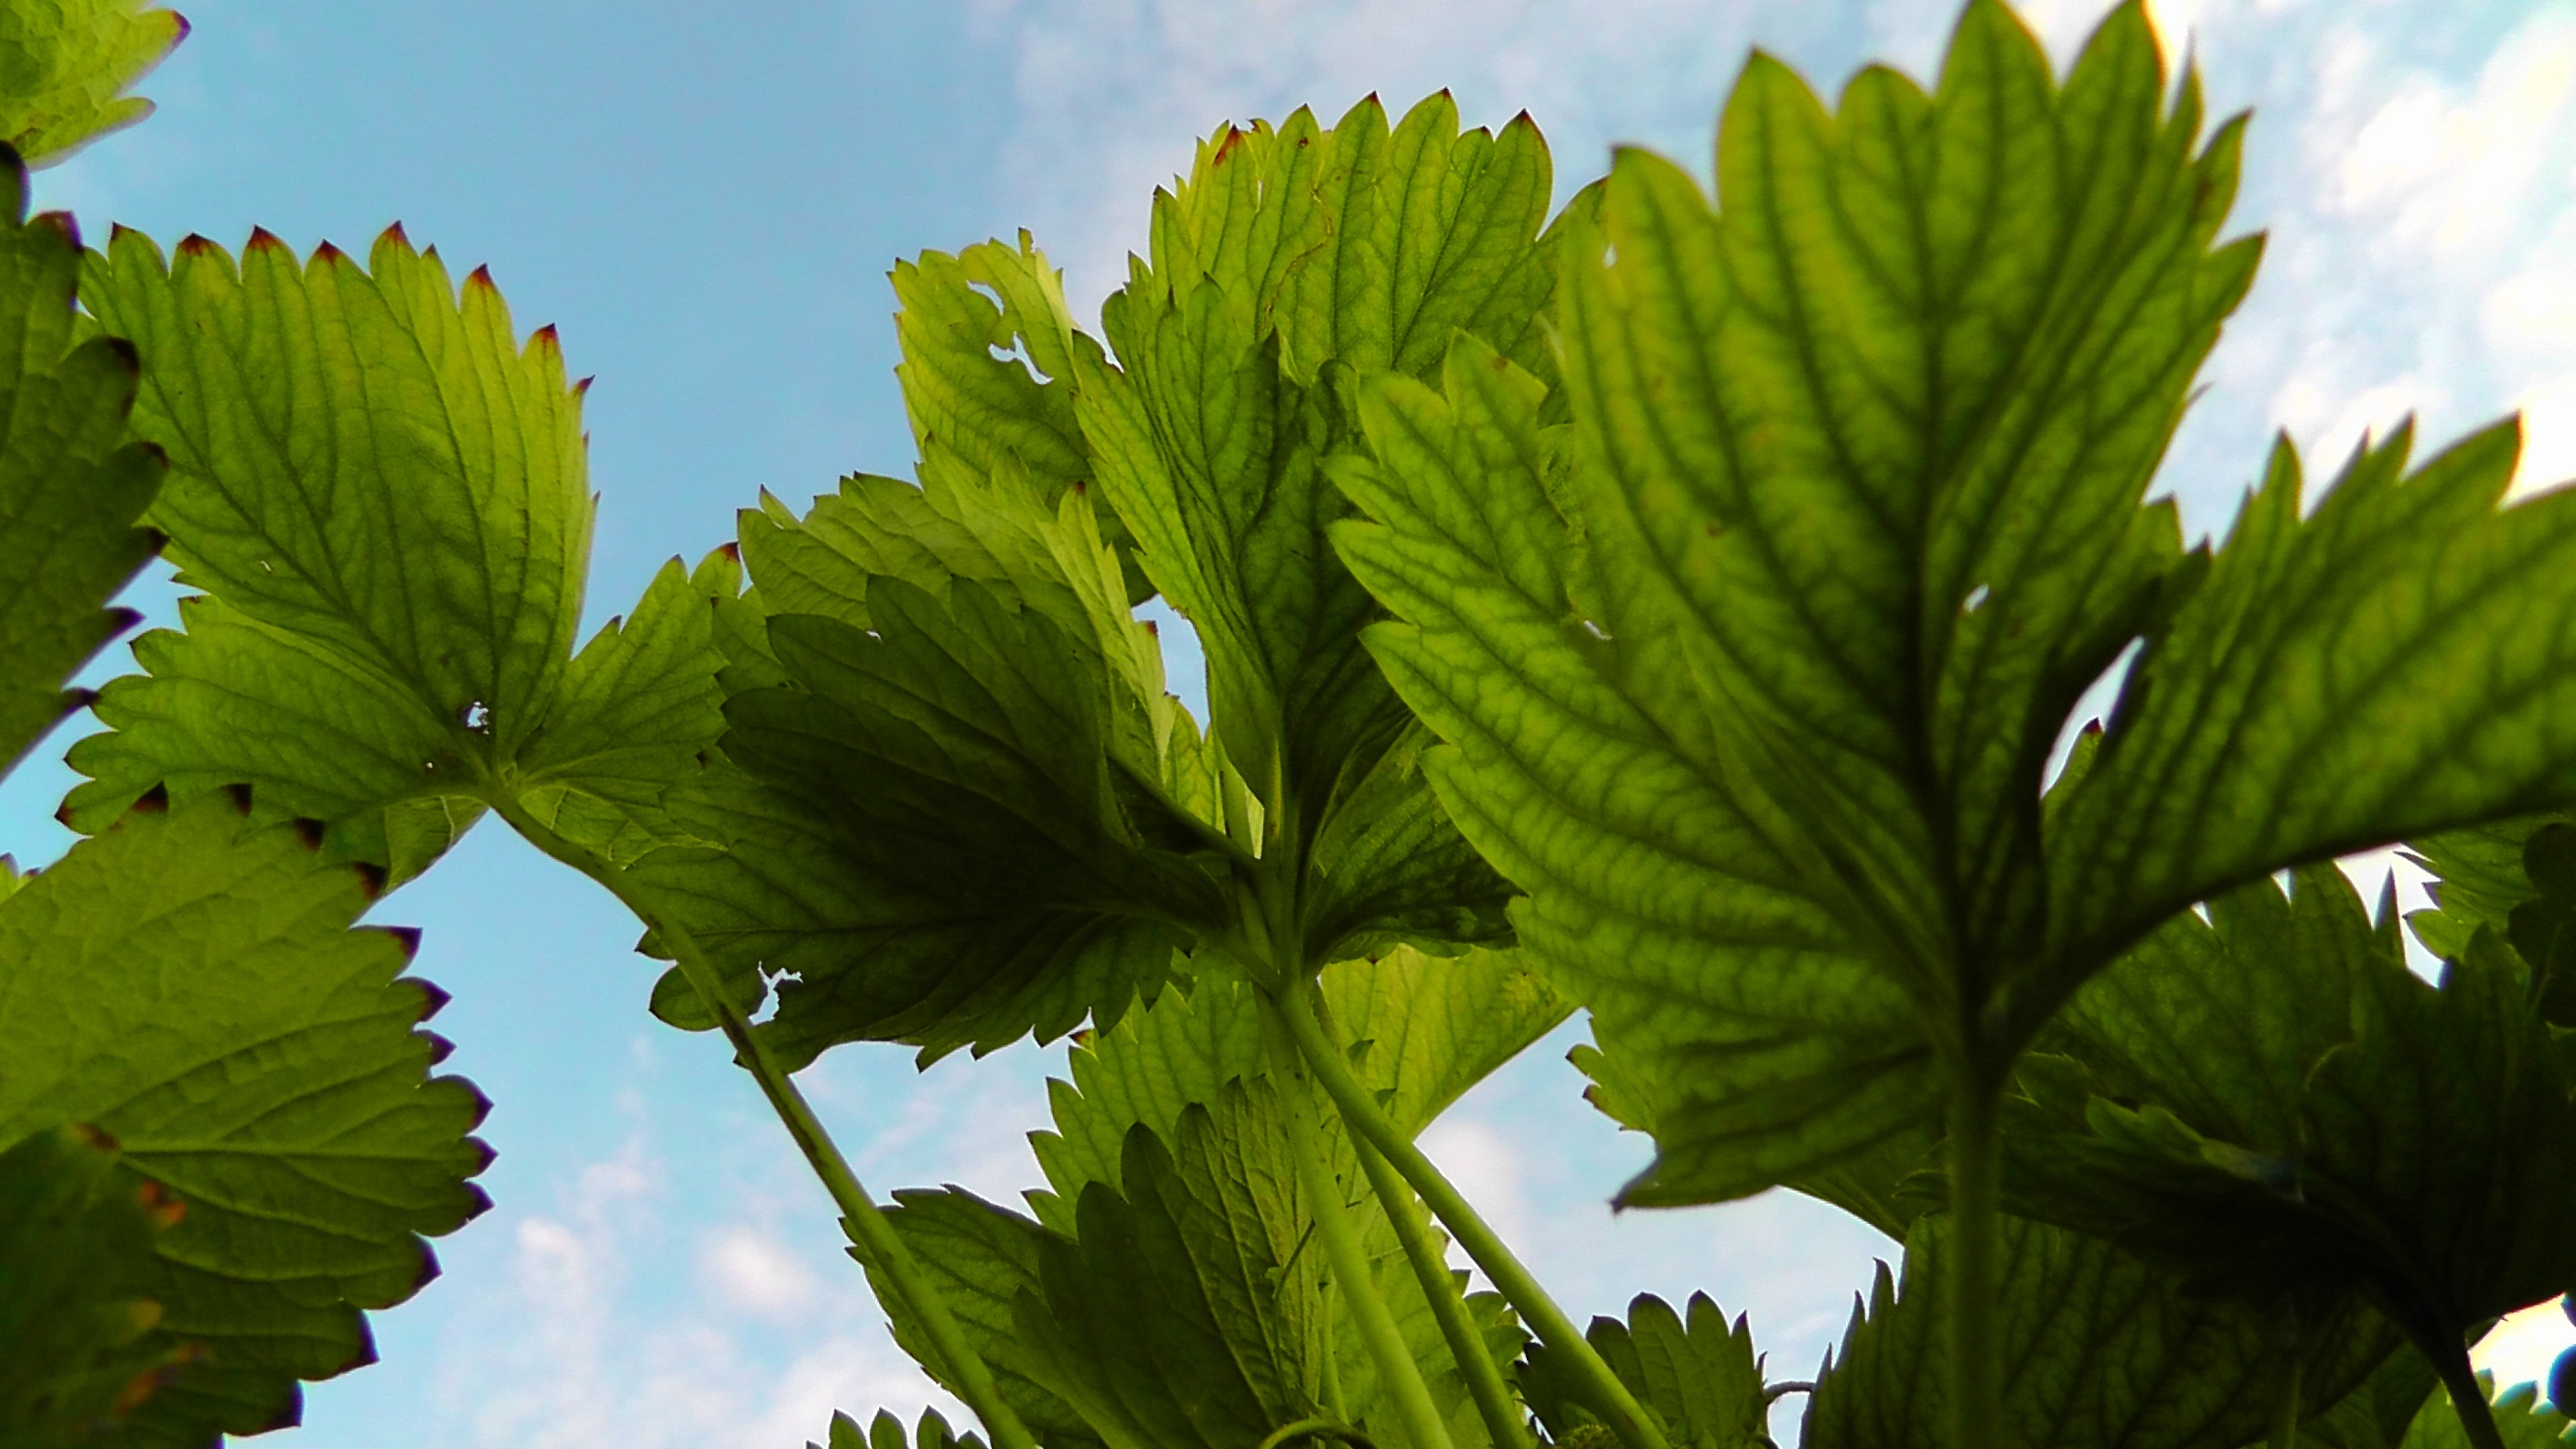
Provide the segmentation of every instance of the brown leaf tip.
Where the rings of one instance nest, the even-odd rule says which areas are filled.
[[[324,822],[307,817],[299,817],[290,823],[302,844],[309,850],[319,850],[323,843],[327,830]]]
[[[497,288],[490,275],[488,265],[478,265],[467,277],[465,285],[469,291],[478,289],[487,292],[497,292]]]
[[[115,1137],[103,1129],[88,1123],[71,1123],[69,1130],[87,1145],[97,1150],[111,1153],[121,1151],[121,1145]]]
[[[573,396],[578,399],[585,398],[595,380],[595,375],[580,378],[572,386],[570,390]]]
[[[741,550],[738,541],[729,540],[719,546],[718,551],[723,553],[732,562],[738,565],[742,560]]]
[[[397,943],[407,963],[416,958],[421,937],[420,928],[412,926],[386,926],[377,928]],[[420,1021],[425,1019],[446,1003],[447,994],[428,983],[420,983],[427,992],[436,994],[436,1002],[426,1007]]]
[[[165,783],[156,783],[137,798],[130,810],[134,813],[147,814],[167,814],[171,800]]]
[[[385,867],[369,862],[359,861],[353,867],[361,882],[366,898],[370,901],[380,898],[386,887],[390,874]]]
[[[175,249],[177,256],[184,259],[193,259],[213,255],[220,256],[223,250],[218,244],[201,234],[192,232],[181,240]]]
[[[254,227],[246,247],[246,251],[258,251],[266,249],[285,251],[285,245],[280,239],[263,227]],[[328,243],[324,243],[324,249],[328,250]]]
[[[397,220],[387,226],[379,236],[379,243],[397,246],[407,251],[412,249],[412,244],[401,221]]]
[[[423,997],[423,1006],[414,1023],[424,1023],[435,1017],[452,999],[451,994],[434,983],[415,978],[412,983]],[[416,951],[419,934],[417,928],[387,928],[389,932],[408,933],[407,952]]]
[[[252,807],[253,799],[253,787],[246,783],[232,783],[221,787],[239,814],[248,815]]]
[[[30,227],[42,227],[55,233],[71,248],[76,250],[82,245],[76,216],[67,211],[48,211],[32,217],[29,222]]]
[[[429,1047],[429,1064],[433,1066],[443,1063],[452,1055],[455,1049],[452,1041],[435,1032],[421,1032]]]
[[[327,239],[317,244],[311,258],[315,264],[337,266],[349,260],[344,252]]]

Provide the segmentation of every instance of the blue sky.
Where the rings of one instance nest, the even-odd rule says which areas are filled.
[[[798,502],[849,469],[909,473],[885,271],[895,257],[1031,228],[1088,311],[1143,237],[1146,196],[1218,121],[1451,88],[1472,122],[1530,109],[1554,144],[1562,192],[1598,171],[1613,142],[1650,144],[1705,170],[1713,114],[1748,45],[1765,45],[1830,87],[1871,56],[1923,73],[1936,56],[1952,0],[1757,5],[1729,0],[1246,0],[969,0],[957,5],[559,0],[401,5],[325,0],[210,0],[189,9],[198,33],[146,87],[162,113],[39,179],[38,202],[175,241],[193,230],[234,246],[258,223],[303,249],[326,237],[354,250],[394,219],[462,270],[487,262],[524,328],[558,323],[573,371],[598,375],[586,405],[600,509],[589,615],[618,613],[666,556],[701,554],[763,486]],[[831,1409],[918,1408],[932,1392],[887,1341],[819,1193],[717,1044],[653,1024],[633,925],[605,896],[488,826],[377,915],[427,928],[418,970],[455,993],[440,1027],[492,1100],[493,1212],[439,1245],[447,1276],[376,1324],[384,1363],[314,1389],[295,1444],[308,1447],[791,1446],[820,1434]],[[2164,0],[2158,23],[2201,55],[2215,111],[2257,106],[2239,224],[2274,231],[2262,282],[2222,343],[2163,477],[2196,529],[2222,528],[2274,429],[2287,429],[2325,470],[2360,434],[2413,410],[2440,440],[2519,404],[2532,414],[2528,485],[2576,475],[2576,4],[2435,0]],[[1801,1198],[1614,1219],[1603,1200],[1646,1154],[1580,1103],[1561,1037],[1530,1053],[1432,1129],[1428,1143],[1579,1314],[1700,1288],[1752,1318],[1779,1374],[1811,1369],[1887,1243]],[[1042,1080],[1062,1054],[1026,1047],[916,1075],[900,1048],[843,1048],[804,1078],[874,1189],[954,1181],[999,1198],[1039,1180],[1021,1134],[1043,1122]],[[0,790],[0,829],[24,862],[57,855],[66,729]],[[2099,0],[2053,0],[2024,10],[2062,58],[2100,12]],[[2565,1330],[2541,1317],[2499,1362],[2526,1377]]]

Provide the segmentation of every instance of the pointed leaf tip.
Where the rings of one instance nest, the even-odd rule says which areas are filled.
[[[422,1009],[415,1019],[415,1023],[425,1023],[435,1017],[452,999],[451,994],[435,983],[415,978],[413,983],[423,997]],[[397,927],[388,930],[409,935],[407,953],[416,954],[419,932],[417,928]]]
[[[285,245],[279,238],[262,226],[255,226],[246,245],[246,251],[254,251],[266,249],[286,250]]]
[[[453,1053],[455,1049],[453,1042],[437,1032],[425,1031],[420,1033],[429,1045],[430,1051],[429,1058],[430,1064],[434,1066],[444,1063]]]
[[[170,802],[167,788],[165,783],[155,783],[136,800],[131,808],[131,813],[148,814],[167,814]]]
[[[379,236],[379,244],[388,244],[408,250],[413,248],[403,223],[398,219],[388,225]]]
[[[394,939],[401,948],[407,962],[416,957],[421,937],[421,929],[415,926],[396,925],[378,928],[386,935]],[[420,1020],[426,1020],[427,1016],[445,1003],[446,994],[428,986],[427,991],[437,992],[437,1002],[426,1008]]]
[[[355,873],[359,876],[367,899],[372,900],[382,897],[390,875],[385,867],[369,862],[360,861],[354,864]]]
[[[181,258],[192,259],[210,255],[222,255],[222,249],[217,243],[199,233],[191,232],[178,243],[174,251]]]
[[[497,292],[497,288],[491,277],[487,263],[477,266],[468,276],[465,284],[468,290],[478,289]]]

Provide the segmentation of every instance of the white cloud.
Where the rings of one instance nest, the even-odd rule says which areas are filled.
[[[814,1271],[770,1230],[747,1224],[735,1224],[710,1233],[701,1245],[698,1262],[701,1281],[714,1297],[748,1314],[787,1321],[799,1320],[820,1298],[823,1286]]]

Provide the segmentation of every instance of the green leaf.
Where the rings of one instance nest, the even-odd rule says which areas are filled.
[[[2402,1349],[2392,1355],[2358,1387],[2323,1412],[2306,1418],[2299,1429],[2301,1449],[2396,1449],[2428,1401],[2442,1403],[2437,1372],[2420,1354]]]
[[[10,1349],[0,1368],[0,1441],[33,1449],[92,1442],[140,1403],[181,1355],[167,1334],[154,1333],[162,1307],[146,1295],[154,1274],[154,1240],[165,1212],[137,1194],[132,1179],[118,1172],[114,1144],[85,1129],[63,1128],[34,1133],[0,1156],[0,1338]]]
[[[1163,1140],[1173,1140],[1182,1113],[1193,1104],[1215,1107],[1229,1083],[1281,1069],[1265,1047],[1261,1007],[1251,987],[1230,977],[1206,976],[1186,992],[1170,992],[1080,1041],[1069,1055],[1069,1079],[1049,1082],[1054,1130],[1031,1133],[1032,1145],[1053,1190],[1029,1195],[1041,1221],[1070,1233],[1073,1203],[1091,1181],[1121,1187],[1119,1169],[1129,1132],[1140,1123]],[[1401,947],[1380,958],[1335,963],[1320,976],[1326,1013],[1338,1038],[1348,1042],[1355,1075],[1381,1098],[1382,1109],[1399,1130],[1416,1135],[1462,1094],[1560,1023],[1570,1009],[1514,952],[1478,951],[1443,959]]]
[[[1530,897],[1512,909],[1524,948],[1565,994],[1590,1006],[1603,1062],[1650,1090],[1620,1119],[1656,1132],[1658,1166],[1623,1195],[1630,1202],[1691,1201],[1810,1173],[1908,1130],[1926,1112],[1932,1062],[1910,1023],[1905,993],[1876,973],[1732,798],[1635,701],[1655,685],[1649,666],[1580,621],[1583,555],[1551,499],[1566,485],[1567,428],[1541,428],[1538,382],[1471,341],[1451,352],[1440,392],[1398,379],[1371,388],[1362,409],[1377,460],[1345,463],[1336,476],[1374,522],[1336,533],[1344,558],[1403,621],[1375,627],[1369,641],[1389,677],[1444,743],[1423,765],[1462,833]]]
[[[985,1360],[1005,1401],[1049,1444],[1087,1443],[1102,1437],[1064,1395],[1067,1379],[1043,1348],[1020,1328],[1021,1302],[1037,1303],[1041,1254],[1052,1235],[1033,1221],[955,1188],[940,1191],[899,1191],[886,1216],[926,1269],[968,1341]],[[887,1305],[898,1344],[925,1366],[933,1361],[926,1337],[873,1267],[869,1268],[880,1304]],[[1132,1449],[1132,1441],[1110,1438],[1119,1449]],[[867,1258],[854,1248],[851,1255],[867,1267]]]
[[[73,346],[80,249],[67,216],[25,217],[26,176],[14,158],[0,158],[0,418],[0,510],[9,544],[0,572],[0,767],[3,772],[84,697],[63,687],[66,679],[136,615],[101,608],[152,554],[156,541],[134,523],[159,487],[164,466],[149,448],[125,444],[125,421],[137,388],[135,352],[125,343],[98,338]],[[0,20],[0,66],[7,60],[6,20]],[[0,84],[0,95],[25,93]]]
[[[134,1432],[144,1443],[187,1438],[192,1426],[242,1434],[295,1419],[299,1380],[327,1377],[373,1357],[360,1310],[403,1302],[436,1271],[425,1237],[449,1232],[489,1204],[470,1182],[489,1154],[469,1133],[487,1105],[466,1082],[427,1074],[446,1046],[414,1026],[445,998],[401,973],[413,945],[408,933],[349,926],[371,897],[358,872],[326,864],[292,827],[261,827],[220,794],[166,814],[133,814],[0,902],[0,1053],[0,1144],[13,1144],[65,1122],[91,1123],[121,1143],[125,1167],[186,1211],[159,1240],[148,1295],[163,1305],[166,1332],[204,1347],[204,1357],[141,1409]]]
[[[2558,1407],[2538,1402],[2534,1385],[2514,1385],[2492,1396],[2491,1413],[2506,1449],[2555,1449],[2570,1438],[2570,1421]],[[2447,1393],[2435,1392],[2408,1428],[2398,1449],[2472,1449]]]
[[[57,163],[101,136],[139,122],[154,110],[151,101],[122,94],[169,55],[188,32],[188,23],[174,11],[148,8],[148,0],[38,0],[11,6],[0,18],[0,138],[35,166]]]
[[[479,269],[458,293],[435,252],[416,253],[397,227],[378,240],[366,270],[326,244],[302,265],[275,239],[257,232],[240,262],[192,237],[169,265],[149,239],[123,231],[87,274],[85,300],[109,330],[134,335],[149,361],[134,426],[171,456],[172,480],[151,515],[170,535],[181,581],[212,596],[182,617],[188,632],[158,636],[139,653],[151,673],[114,686],[104,714],[120,730],[82,743],[73,763],[90,778],[66,802],[72,824],[94,831],[155,783],[188,797],[215,784],[257,782],[263,818],[319,818],[330,828],[332,853],[412,874],[447,846],[498,792],[532,792],[541,817],[562,816],[566,790],[582,792],[569,818],[574,835],[626,850],[656,829],[650,772],[685,767],[713,740],[716,651],[698,601],[736,586],[727,561],[659,579],[629,627],[613,628],[573,663],[591,519],[576,387],[567,387],[550,327],[521,346],[499,295]]]
[[[1282,1121],[1265,1088],[1237,1085],[1215,1112],[1198,1105],[1184,1111],[1170,1148],[1141,1126],[1129,1133],[1122,1169],[1123,1191],[1093,1182],[1080,1195],[1076,1240],[1049,1239],[1040,1269],[1049,1318],[1067,1357],[1078,1356],[1094,1395],[1120,1404],[1149,1443],[1176,1445],[1256,1443],[1272,1428],[1316,1414],[1329,1340],[1320,1282],[1322,1255],[1303,1242],[1306,1229]]]
[[[2274,1327],[2247,1309],[2187,1294],[2180,1282],[2097,1240],[2020,1218],[2002,1220],[1995,1317],[2003,1342],[1998,1449],[2117,1444],[2135,1449],[2233,1449],[2264,1437],[2283,1380]],[[1949,1317],[1944,1303],[1949,1217],[1937,1213],[1918,1221],[1908,1239],[1901,1288],[1882,1267],[1864,1312],[1857,1309],[1840,1351],[1828,1361],[1809,1404],[1802,1442],[1809,1449],[1935,1449],[1948,1443],[1946,1414]],[[2386,1325],[2367,1313],[2346,1313],[2302,1338],[2302,1381],[2311,1402],[2332,1403],[2364,1380],[2396,1345]]]
[[[2298,458],[2285,441],[2189,600],[2151,632],[2093,768],[2073,792],[2051,846],[2052,936],[2063,943],[2123,943],[2174,910],[2282,866],[2531,811],[2567,799],[2576,757],[2576,681],[2566,643],[2528,621],[2561,615],[2576,598],[2576,494],[2546,494],[2500,508],[2518,453],[2518,426],[2509,420],[2406,472],[2412,427],[2357,453],[2311,513],[2303,511]]]
[[[1301,843],[1323,824],[1334,794],[1359,779],[1397,735],[1404,717],[1357,645],[1357,630],[1375,611],[1327,547],[1321,531],[1347,509],[1323,475],[1326,458],[1354,447],[1348,392],[1352,379],[1379,368],[1428,369],[1458,328],[1534,355],[1552,271],[1537,241],[1551,183],[1544,145],[1524,117],[1498,136],[1460,131],[1446,94],[1424,101],[1390,135],[1376,102],[1365,101],[1328,132],[1302,109],[1279,127],[1231,128],[1202,145],[1189,181],[1157,196],[1151,253],[1102,311],[1114,367],[1095,342],[1075,337],[1076,412],[1110,502],[1137,539],[1146,574],[1198,630],[1208,658],[1212,729],[1282,839]]]
[[[2392,917],[2373,927],[2341,873],[2322,866],[2302,873],[2289,900],[2264,881],[2212,902],[2209,925],[2181,916],[2077,995],[2059,1042],[2089,1068],[2089,1078],[2055,1089],[2061,1126],[2008,1143],[2007,1188],[2019,1210],[2109,1236],[2216,1291],[2257,1301],[2336,1305],[2360,1294],[2381,1309],[2436,1363],[2459,1356],[2464,1333],[2509,1311],[2560,1295],[2576,1277],[2576,1234],[2559,1208],[2576,1189],[2576,1103],[2555,1031],[2531,1011],[2518,965],[2489,931],[2476,936],[2437,989],[2407,971]]]
[[[603,849],[611,859],[623,861],[681,832],[663,808],[663,793],[672,783],[692,777],[723,728],[713,605],[734,600],[741,591],[741,567],[732,548],[718,548],[690,572],[675,559],[662,566],[628,620],[612,619],[572,660],[537,732],[528,741],[519,760],[521,786],[540,819],[568,838]]]
[[[888,1412],[879,1410],[864,1433],[850,1414],[835,1412],[829,1431],[828,1446],[808,1444],[808,1449],[983,1449],[983,1440],[971,1430],[963,1434],[954,1433],[937,1410],[925,1408],[916,1429],[908,1438],[902,1423]]]
[[[1596,1316],[1585,1338],[1659,1422],[1670,1440],[1697,1449],[1740,1449],[1767,1443],[1764,1428],[1769,1403],[1747,1323],[1740,1315],[1731,1327],[1713,1299],[1695,1293],[1687,1304],[1688,1322],[1657,1296],[1639,1295],[1630,1303],[1628,1321]],[[1517,1373],[1521,1390],[1553,1441],[1562,1442],[1582,1426],[1600,1423],[1582,1404],[1579,1385],[1552,1350],[1533,1344]]]
[[[2459,960],[2481,925],[2495,928],[2521,963],[2530,997],[2542,1017],[2560,1027],[2576,1027],[2576,826],[2559,814],[2508,821],[2444,834],[2416,843],[2413,859],[2440,878],[2431,884],[2437,908],[2412,914],[2408,922],[2428,948],[2446,959]]]

